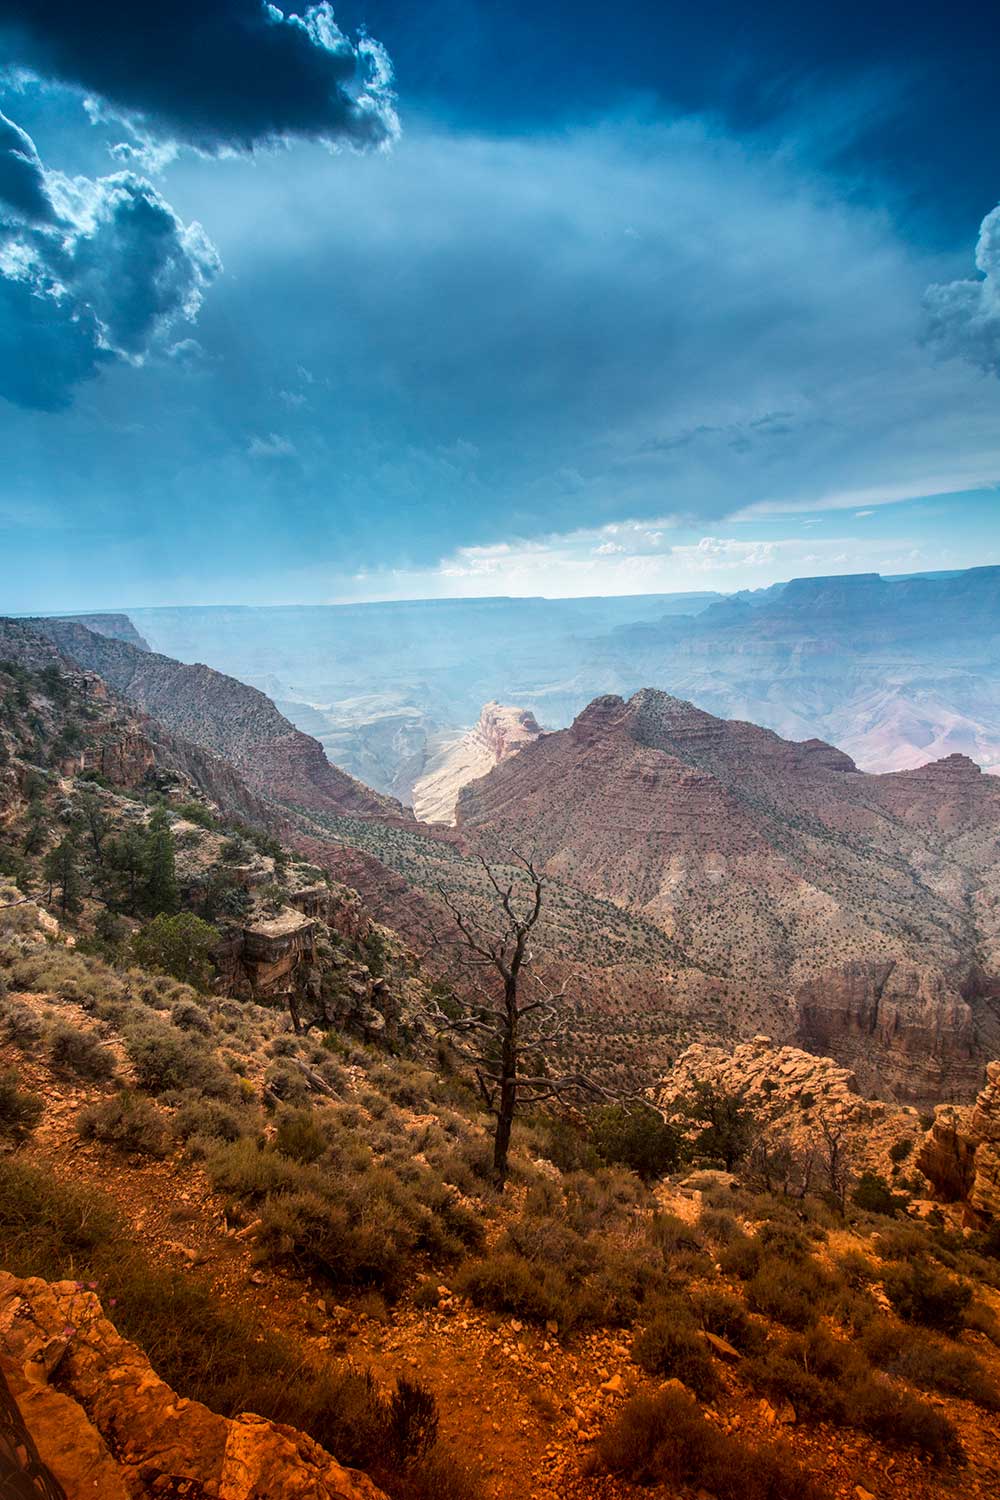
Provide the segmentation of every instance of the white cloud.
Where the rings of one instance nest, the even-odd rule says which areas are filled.
[[[294,456],[297,451],[294,444],[282,436],[273,432],[265,436],[254,435],[246,448],[247,456],[257,459],[275,459]]]
[[[628,521],[536,539],[457,549],[432,569],[369,570],[352,578],[335,598],[475,597],[488,595],[569,597],[587,595],[619,595],[714,590],[721,592],[763,586],[798,575],[878,571],[893,574],[944,565],[944,558],[929,559],[912,540],[842,537],[820,540],[815,537],[741,538],[710,535],[683,541],[668,519],[656,524]]]
[[[923,300],[928,320],[927,338],[943,357],[960,357],[987,373],[1000,374],[1000,204],[982,220],[975,255],[976,268],[982,273],[982,279],[959,280],[929,287]]]

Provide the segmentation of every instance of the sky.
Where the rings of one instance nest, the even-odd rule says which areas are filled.
[[[849,0],[818,13],[786,1],[689,5],[360,1],[281,8],[254,0],[0,0],[0,609],[58,611],[185,603],[280,603],[495,594],[614,594],[755,587],[800,574],[921,571],[1000,562],[1000,121],[993,40],[983,5],[919,6]]]

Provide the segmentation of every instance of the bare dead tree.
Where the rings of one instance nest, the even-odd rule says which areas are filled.
[[[845,1215],[848,1190],[853,1179],[854,1154],[848,1134],[842,1122],[821,1115],[819,1122],[821,1137],[821,1164],[830,1198],[834,1200],[841,1214]]]
[[[490,892],[487,913],[482,917],[464,908],[441,887],[435,892],[452,917],[455,930],[449,938],[436,937],[435,946],[458,951],[463,976],[450,995],[451,1017],[436,1002],[431,1021],[439,1035],[448,1035],[461,1056],[472,1065],[483,1103],[495,1119],[493,1165],[495,1186],[502,1192],[506,1181],[512,1125],[519,1107],[586,1095],[609,1097],[606,1091],[582,1073],[548,1074],[544,1059],[568,1039],[567,999],[573,976],[552,989],[538,971],[532,940],[543,909],[544,881],[529,859],[513,850],[510,857],[523,871],[505,884],[496,867],[479,857]]]

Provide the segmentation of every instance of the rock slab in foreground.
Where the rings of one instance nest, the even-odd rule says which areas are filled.
[[[228,1420],[199,1403],[182,1398],[157,1376],[140,1348],[121,1337],[102,1309],[99,1299],[73,1282],[48,1283],[38,1278],[19,1279],[0,1271],[0,1359],[12,1391],[40,1455],[64,1487],[68,1500],[140,1500],[147,1496],[180,1493],[231,1500],[387,1500],[364,1474],[344,1468],[306,1434],[247,1412]]]

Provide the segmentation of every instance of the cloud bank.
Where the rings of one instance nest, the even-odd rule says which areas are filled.
[[[261,0],[106,0],[83,9],[78,0],[0,0],[0,38],[9,57],[41,76],[95,94],[147,132],[191,145],[208,154],[246,150],[297,136],[364,148],[388,144],[398,133],[390,60],[381,44],[364,35],[354,44],[337,27],[330,3],[312,4],[297,16]]]
[[[6,116],[0,114],[0,395],[17,404],[51,411],[67,404],[75,386],[115,359],[140,363],[177,320],[196,317],[205,289],[221,268],[216,250],[198,223],[184,224],[151,183],[128,171],[97,179],[67,177],[45,168],[30,137]]]
[[[1000,374],[1000,204],[983,219],[975,254],[976,267],[982,274],[982,279],[967,279],[931,286],[925,295],[924,303],[928,318],[928,340],[946,357],[960,357],[987,373]]]

